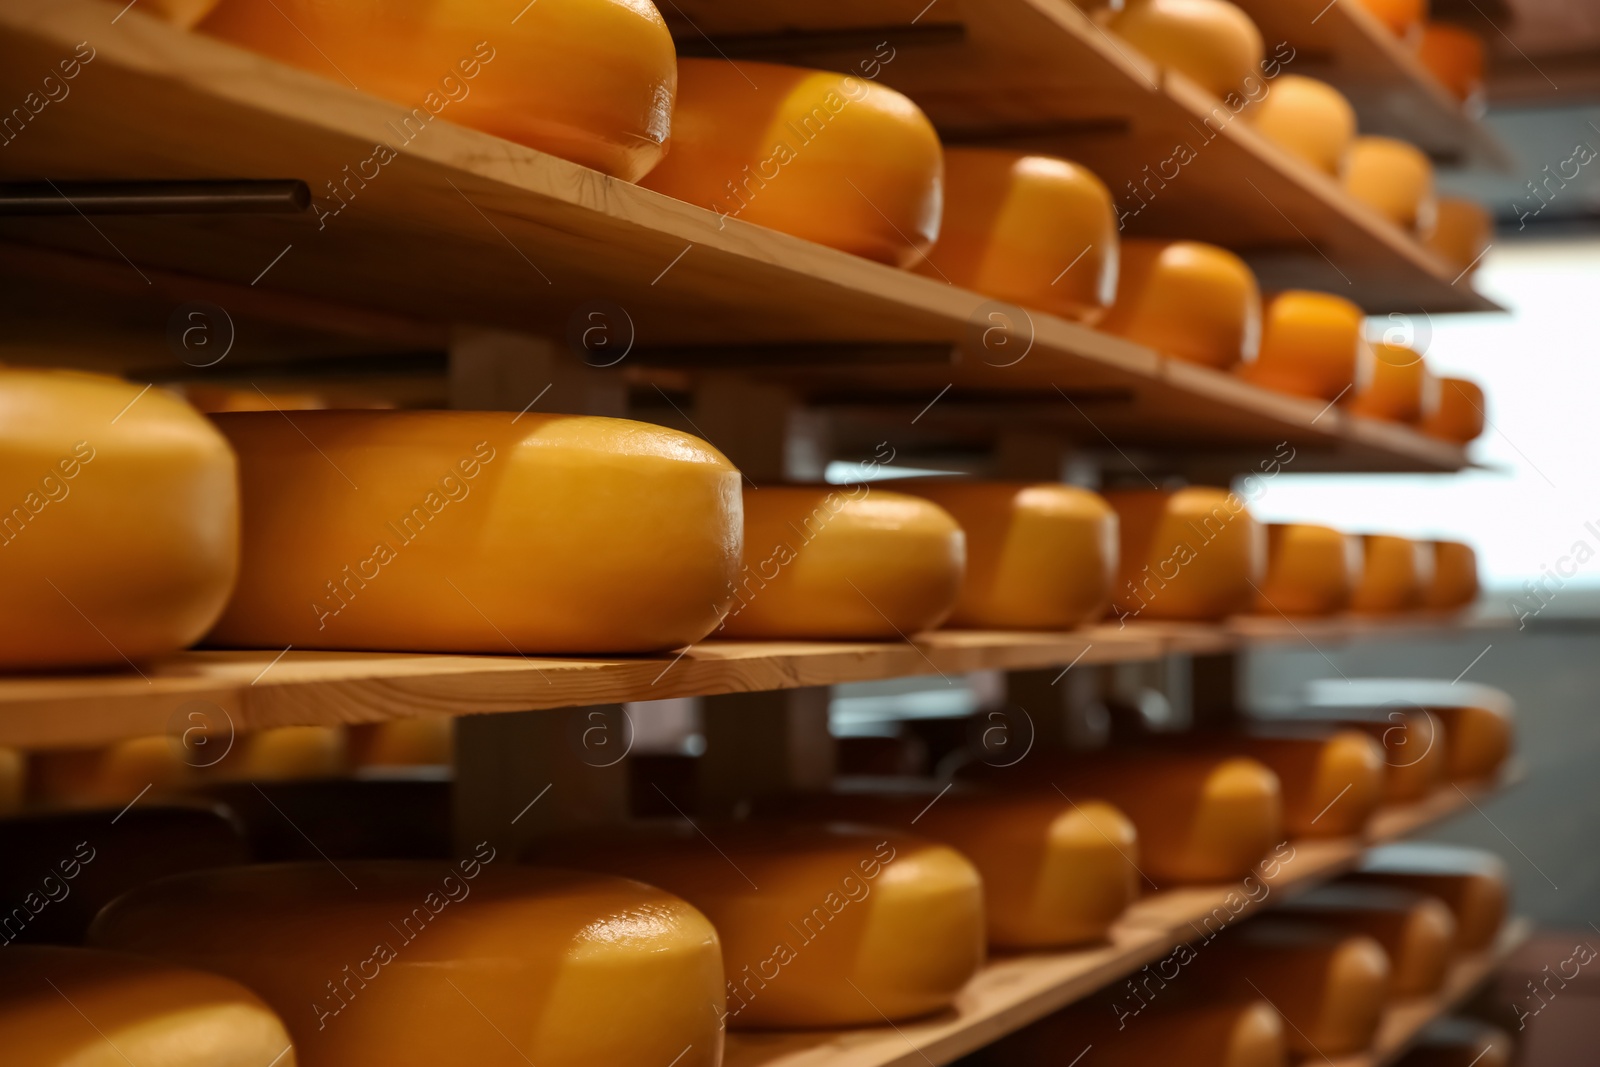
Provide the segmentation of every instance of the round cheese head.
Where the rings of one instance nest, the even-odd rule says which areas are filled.
[[[1259,350],[1254,359],[1239,365],[1236,372],[1255,384],[1281,392],[1331,401],[1341,397],[1362,379],[1363,359],[1371,359],[1364,336],[1365,314],[1358,305],[1339,296],[1292,289],[1274,296],[1265,307]]]
[[[1256,131],[1289,154],[1330,176],[1338,177],[1346,154],[1356,135],[1357,123],[1354,109],[1343,95],[1326,83],[1309,77],[1285,73],[1270,82],[1266,95],[1244,112]]]
[[[450,765],[453,761],[454,718],[445,716],[420,716],[346,727],[346,749],[351,765],[356,768],[407,767]]]
[[[1508,906],[1508,877],[1503,862],[1492,853],[1475,849],[1429,843],[1404,843],[1368,849],[1356,871],[1345,877],[1351,883],[1384,885],[1419,892],[1442,900],[1452,912],[1457,923],[1453,951],[1466,954],[1486,950],[1499,934]]]
[[[649,0],[543,0],[528,8],[499,0],[399,0],[383,3],[327,3],[322,0],[221,0],[199,30],[332,80],[413,109],[391,127],[384,149],[331,179],[335,189],[312,188],[316,198],[357,195],[415,138],[426,135],[435,118],[478,129],[634,182],[663,158],[671,125],[676,69],[675,47],[664,21]]]
[[[1372,534],[1363,536],[1363,568],[1350,603],[1350,610],[1360,613],[1380,615],[1406,612],[1422,606],[1424,593],[1431,581],[1432,556],[1429,543],[1392,535]]]
[[[1174,358],[1223,369],[1255,356],[1259,342],[1261,319],[1259,287],[1253,274],[1241,258],[1217,246],[1197,242],[1129,239],[1122,242],[1115,303],[1100,324],[1100,328]]]
[[[1483,38],[1471,31],[1453,24],[1428,21],[1423,25],[1417,47],[1417,58],[1451,94],[1464,103],[1474,103],[1482,96],[1486,52]]]
[[[1258,614],[1273,617],[1322,616],[1338,613],[1348,606],[1360,566],[1360,547],[1356,540],[1330,527],[1311,524],[1269,524],[1267,528],[1267,565],[1254,610]]]
[[[850,75],[763,63],[712,58],[680,61],[671,152],[640,184],[728,217],[761,225],[885,263],[910,267],[938,238],[943,196],[942,149],[932,124],[908,97],[875,82]]]
[[[1413,37],[1428,13],[1428,0],[1360,0],[1360,5],[1373,15],[1391,32],[1398,37],[1407,38]]]
[[[1154,62],[1182,73],[1219,98],[1244,90],[1248,79],[1258,78],[1264,51],[1262,36],[1248,14],[1227,0],[1131,0],[1107,20],[1108,28]]]
[[[1409,143],[1387,137],[1363,136],[1355,139],[1347,155],[1343,184],[1349,194],[1401,229],[1425,235],[1434,227],[1436,209],[1434,195],[1432,165],[1425,154]]]
[[[1118,490],[1104,494],[1119,516],[1119,576],[1113,591],[1115,613],[1119,619],[1172,620],[1215,620],[1247,609],[1255,602],[1264,564],[1266,537],[1240,497],[1226,490],[1192,486],[1181,490]]]
[[[1270,731],[1229,736],[1212,743],[1216,747],[1260,762],[1274,772],[1282,785],[1285,834],[1290,838],[1341,837],[1360,835],[1382,799],[1384,770],[1383,751],[1379,743],[1362,731],[1338,730],[1318,735],[1280,734]]]
[[[1372,343],[1371,375],[1363,382],[1359,382],[1343,406],[1353,414],[1402,423],[1424,425],[1435,416],[1440,406],[1440,381],[1431,375],[1422,354],[1406,345],[1383,341]]]
[[[1160,978],[1162,971],[1178,964],[1177,959],[1169,957],[1131,977],[1132,987],[1117,982],[1111,988],[1121,994],[1110,1000],[1102,996],[1076,1003],[980,1050],[967,1060],[976,1067],[996,1067],[1063,1062],[1062,1049],[1090,1047],[1094,1067],[1149,1067],[1156,1064],[1180,1063],[1194,1067],[1289,1067],[1284,1021],[1267,1001],[1238,997],[1215,997]]]
[[[1459,445],[1466,445],[1482,434],[1486,421],[1486,400],[1482,388],[1473,381],[1458,378],[1442,377],[1438,379],[1438,405],[1431,415],[1425,415],[1418,427],[1422,432]]]
[[[1389,994],[1394,1000],[1430,995],[1442,988],[1452,957],[1456,926],[1452,913],[1442,901],[1426,894],[1383,886],[1339,883],[1320,886],[1279,905],[1279,915],[1343,934],[1369,936],[1383,947],[1391,962]]]
[[[1469,607],[1477,598],[1479,590],[1478,570],[1476,552],[1470,544],[1453,541],[1434,541],[1429,543],[1433,553],[1432,579],[1424,591],[1423,600],[1424,606],[1434,610],[1454,611]]]
[[[1477,201],[1457,196],[1442,196],[1437,199],[1435,227],[1426,240],[1426,246],[1445,259],[1454,269],[1464,272],[1470,277],[1476,270],[1492,239],[1494,226],[1493,215]]]

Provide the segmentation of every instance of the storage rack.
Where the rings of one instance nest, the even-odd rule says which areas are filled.
[[[106,368],[180,371],[163,328],[174,304],[202,300],[235,314],[242,344],[224,372],[277,381],[355,381],[407,400],[493,408],[640,413],[704,433],[756,479],[820,473],[819,457],[853,458],[886,434],[903,454],[959,455],[1002,474],[1056,478],[1076,457],[1111,471],[1228,477],[1291,445],[1295,470],[1455,471],[1468,465],[1464,451],[1400,427],[1267,391],[1041,313],[1002,307],[1020,363],[977,341],[995,304],[980,295],[727,219],[482,133],[436,122],[324,227],[311,214],[65,215],[0,219],[0,275],[13,282],[3,306],[21,339]],[[1457,632],[1474,622],[1421,618],[1402,621],[1243,619],[1213,626],[1105,625],[1065,634],[938,632],[897,644],[706,641],[676,656],[584,659],[323,652],[191,652],[123,673],[0,680],[0,744],[66,748],[161,732],[186,708],[207,708],[227,733],[296,724],[353,724],[411,715],[458,715],[457,817],[460,832],[512,833],[508,821],[543,782],[563,784],[515,833],[625,810],[623,770],[574,762],[561,732],[575,711],[680,695],[706,698],[709,773],[800,782],[828,773],[824,687],[854,681],[987,670],[1008,672],[1009,691],[1046,720],[1070,712],[1073,670],[1192,657],[1196,718],[1232,712],[1231,657],[1267,642],[1333,643]],[[1269,288],[1320,287],[1352,297],[1370,312],[1412,315],[1496,309],[1449,266],[1304,165],[1285,157],[1188,80],[1136,57],[1065,0],[824,0],[804,5],[678,0],[663,6],[684,51],[854,69],[882,41],[895,51],[880,78],[917,99],[949,142],[1051,150],[1087,163],[1119,194],[1179,138],[1205,138],[1197,160],[1126,220],[1131,233],[1215,240],[1244,254]],[[313,194],[382,139],[405,109],[97,0],[15,0],[0,10],[0,93],[26,93],[28,77],[87,39],[97,52],[70,99],[5,147],[3,180],[299,179]],[[1162,957],[1231,891],[1225,886],[1172,889],[1141,900],[1102,947],[995,959],[949,1014],[895,1029],[728,1036],[730,1066],[943,1064]],[[1269,38],[1295,46],[1294,71],[1328,77],[1353,97],[1365,128],[1414,138],[1437,157],[1496,165],[1504,150],[1354,4],[1247,4]],[[1375,1050],[1348,1065],[1389,1063],[1425,1023],[1463,999],[1525,931],[1514,924],[1494,953],[1461,962],[1440,996],[1391,1009]],[[1363,841],[1301,841],[1272,891],[1291,895],[1350,868]],[[1369,840],[1392,841],[1475,804],[1497,783],[1380,812]],[[565,342],[576,309],[603,306],[629,357],[605,367]],[[717,738],[786,735],[727,768]]]

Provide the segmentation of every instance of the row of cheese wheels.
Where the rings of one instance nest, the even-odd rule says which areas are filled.
[[[76,372],[0,369],[0,436],[8,461],[0,479],[0,548],[12,561],[0,577],[0,665],[13,669],[135,664],[200,640],[232,647],[544,654],[649,651],[678,648],[709,636],[892,639],[948,622],[982,628],[1069,628],[1097,618],[1114,602],[1119,618],[1212,619],[1251,608],[1288,612],[1461,607],[1477,593],[1472,549],[1369,536],[1363,566],[1353,565],[1350,540],[1322,527],[1284,527],[1265,537],[1239,494],[1200,488],[1095,493],[1066,486],[931,480],[833,487],[740,488],[740,474],[707,442],[666,428],[618,419],[482,412],[332,411],[230,413],[207,419],[169,392]],[[1262,474],[1272,476],[1294,457],[1281,449]]]

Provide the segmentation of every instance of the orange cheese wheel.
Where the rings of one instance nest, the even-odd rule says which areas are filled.
[[[953,847],[974,864],[983,879],[988,943],[994,947],[1036,949],[1100,940],[1139,892],[1137,835],[1132,823],[1115,806],[1090,798],[1069,803],[1058,795],[1005,793],[963,786],[941,793],[938,786],[907,785],[892,779],[843,780],[833,792],[780,796],[760,806],[761,814],[854,822],[904,828]]]
[[[1471,31],[1452,24],[1429,21],[1424,23],[1417,47],[1417,58],[1450,93],[1464,103],[1481,96],[1486,60],[1486,52],[1483,38]]]
[[[345,728],[345,747],[351,766],[358,768],[399,767],[450,765],[453,759],[454,719],[446,716],[419,716]]]
[[[224,439],[191,406],[164,390],[82,372],[0,368],[0,549],[7,563],[0,571],[0,670],[127,666],[184,648],[199,638],[216,619],[234,583],[239,564],[237,464]]]
[[[1113,591],[1115,612],[1119,619],[1180,620],[1213,620],[1248,609],[1255,600],[1265,561],[1265,533],[1236,494],[1220,489],[1192,487],[1175,491],[1149,490],[1119,490],[1104,494],[1119,516],[1119,574]]]
[[[1362,136],[1354,140],[1347,155],[1343,184],[1348,193],[1400,228],[1425,235],[1433,229],[1436,217],[1432,164],[1424,153],[1409,143],[1388,137]]]
[[[1441,900],[1421,893],[1373,885],[1337,884],[1320,886],[1279,905],[1278,915],[1346,934],[1360,934],[1373,938],[1383,947],[1391,962],[1389,997],[1400,999],[1430,995],[1440,990],[1451,962],[1456,926],[1452,912]]]
[[[293,726],[274,728],[237,735],[226,755],[205,769],[209,780],[229,781],[277,781],[329,777],[343,774],[348,767],[343,729],[325,726]]]
[[[0,954],[0,1044],[11,1067],[127,1067],[295,1067],[309,1062],[298,1058],[283,1021],[246,986],[215,974],[132,955],[79,948],[14,944]]]
[[[965,552],[963,531],[947,512],[927,500],[863,484],[838,488],[770,486],[744,490],[745,555],[734,598],[719,632],[727,637],[892,640],[940,625],[952,610],[961,587]]]
[[[1267,564],[1254,609],[1256,613],[1269,616],[1322,616],[1340,612],[1348,606],[1360,566],[1358,542],[1337,530],[1315,524],[1269,524],[1267,528]]]
[[[1344,407],[1355,414],[1394,422],[1421,424],[1435,416],[1440,406],[1440,389],[1438,380],[1429,373],[1423,355],[1408,346],[1384,341],[1372,343],[1371,376],[1351,393]]]
[[[599,417],[452,411],[313,411],[214,415],[240,454],[244,497],[243,578],[210,642],[230,646],[505,653],[658,651],[695,642],[714,630],[738,572],[743,533],[738,473],[719,452],[697,438],[658,426]]]
[[[482,844],[473,857],[456,863],[361,861],[278,864],[191,873],[138,888],[103,910],[90,933],[91,943],[214,971],[245,984],[281,1014],[293,1037],[301,1067],[403,1067],[465,1062],[491,1067],[593,1063],[662,1067],[681,1055],[679,1066],[716,1067],[721,1053],[722,972],[716,931],[697,910],[657,888],[599,875],[518,867]]]
[[[1425,415],[1418,427],[1425,433],[1461,445],[1467,444],[1482,434],[1486,423],[1486,400],[1482,388],[1474,382],[1464,379],[1444,377],[1438,379],[1438,405],[1431,415]]]
[[[1247,13],[1225,0],[1131,0],[1107,20],[1108,28],[1157,64],[1179,71],[1216,96],[1225,97],[1244,88],[1247,79],[1258,76],[1264,53],[1263,37]]]
[[[1343,95],[1325,82],[1295,74],[1282,74],[1270,83],[1267,94],[1243,113],[1258,133],[1285,151],[1325,174],[1337,177],[1357,131],[1355,110]]]
[[[1299,719],[1308,728],[1329,727],[1362,731],[1377,741],[1383,751],[1384,766],[1382,800],[1386,804],[1405,804],[1423,800],[1444,782],[1447,747],[1443,724],[1436,715],[1419,706],[1397,702],[1391,706],[1363,709],[1341,709],[1336,717],[1324,721]]]
[[[1445,775],[1450,781],[1466,782],[1492,779],[1497,775],[1512,749],[1514,736],[1513,707],[1507,699],[1504,703],[1484,700],[1470,704],[1430,704],[1429,708],[1443,723],[1446,742]]]
[[[1455,951],[1466,954],[1487,950],[1499,933],[1508,905],[1508,887],[1505,866],[1496,855],[1482,850],[1427,843],[1407,843],[1369,849],[1357,870],[1344,878],[1355,884],[1375,884],[1411,890],[1441,899],[1451,910],[1456,920]]]
[[[1428,543],[1392,535],[1373,534],[1363,536],[1363,564],[1360,578],[1351,597],[1350,609],[1358,613],[1381,615],[1410,611],[1422,606],[1425,591],[1431,583],[1432,555]]]
[[[1477,201],[1461,197],[1442,196],[1437,198],[1435,227],[1425,242],[1430,249],[1445,259],[1453,267],[1470,275],[1475,271],[1491,242],[1494,229],[1493,215]]]
[[[399,0],[379,6],[303,0],[223,0],[199,27],[203,31],[412,110],[389,125],[382,149],[340,172],[311,194],[335,211],[362,195],[410,141],[424,135],[436,117],[514,141],[629,181],[636,181],[663,157],[670,131],[676,75],[676,49],[663,19],[649,0],[543,0],[529,8],[513,0]]]
[[[912,479],[895,483],[897,489],[928,498],[950,512],[966,533],[967,571],[950,625],[965,628],[1008,629],[1070,629],[1101,617],[1108,605],[1117,563],[1117,518],[1105,499],[1088,490],[1060,484],[1030,484],[966,480]]]
[[[1121,994],[1108,1004],[1101,998],[1078,1003],[987,1046],[963,1061],[977,1067],[1018,1067],[1022,1065],[1069,1064],[1073,1052],[1063,1050],[1089,1048],[1093,1050],[1082,1062],[1087,1067],[1148,1067],[1159,1064],[1183,1064],[1187,1067],[1289,1067],[1285,1023],[1269,1003],[1260,999],[1207,997],[1204,993],[1185,995],[1177,984],[1161,979],[1159,967],[1177,968],[1179,956],[1171,956],[1133,976],[1127,986],[1115,985]]]
[[[1332,401],[1354,388],[1371,357],[1364,337],[1365,315],[1359,306],[1341,297],[1317,292],[1290,290],[1273,297],[1265,308],[1259,350],[1255,358],[1236,367],[1237,373],[1256,384],[1277,391]]]
[[[105,747],[35,751],[31,757],[28,777],[31,799],[45,806],[120,808],[147,794],[153,799],[182,792],[197,781],[196,769],[186,760],[184,750],[175,738],[160,735],[130,739]]]
[[[886,829],[795,824],[702,823],[638,824],[537,841],[531,855],[543,860],[635,878],[678,894],[703,911],[717,927],[727,979],[727,1024],[730,1028],[871,1026],[945,1009],[982,963],[984,951],[984,910],[980,874],[952,848]]]
[[[1424,592],[1423,606],[1436,610],[1453,611],[1470,606],[1477,598],[1479,590],[1477,559],[1475,551],[1471,545],[1454,541],[1434,541],[1430,543],[1433,554],[1432,577]]]
[[[1099,327],[1171,357],[1223,369],[1254,356],[1259,343],[1261,316],[1259,287],[1253,274],[1241,258],[1217,246],[1197,242],[1132,239],[1122,241],[1115,302]]]
[[[1118,244],[1116,217],[1110,193],[1102,181],[1084,167],[1056,157],[983,149],[946,149],[944,210],[937,243],[915,270],[1001,300],[1079,320],[1095,321],[1114,298],[1117,280]]]
[[[1313,737],[1274,731],[1263,727],[1247,733],[1229,735],[1203,744],[1260,762],[1277,776],[1281,784],[1284,831],[1289,838],[1350,836],[1361,833],[1382,799],[1384,770],[1383,751],[1378,742],[1361,731],[1337,730]]]
[[[1516,1057],[1517,1042],[1509,1032],[1474,1019],[1462,1018],[1449,1018],[1436,1021],[1423,1032],[1409,1051],[1396,1062],[1399,1067],[1511,1067]]]
[[[1392,33],[1403,38],[1411,36],[1422,23],[1428,12],[1428,0],[1360,0],[1360,5],[1373,15]]]
[[[927,251],[938,238],[943,196],[942,149],[933,125],[907,97],[882,85],[849,75],[779,65],[717,59],[684,59],[680,63],[671,152],[640,184],[727,217],[734,217],[889,264],[908,267]]]

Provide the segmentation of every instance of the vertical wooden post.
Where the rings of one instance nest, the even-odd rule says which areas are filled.
[[[696,386],[694,425],[758,486],[786,481],[821,481],[829,458],[825,421],[818,413],[805,409],[789,389],[723,374],[711,374],[702,379]]]
[[[702,704],[702,731],[707,745],[698,767],[698,802],[701,812],[717,816],[731,814],[741,802],[766,794],[796,789],[818,789],[826,787],[835,773],[835,746],[828,729],[829,690],[823,687],[706,697]]]
[[[449,356],[451,407],[474,410],[538,411],[623,417],[626,412],[626,387],[620,375],[587,366],[559,341],[482,327],[458,327],[453,336]]]

